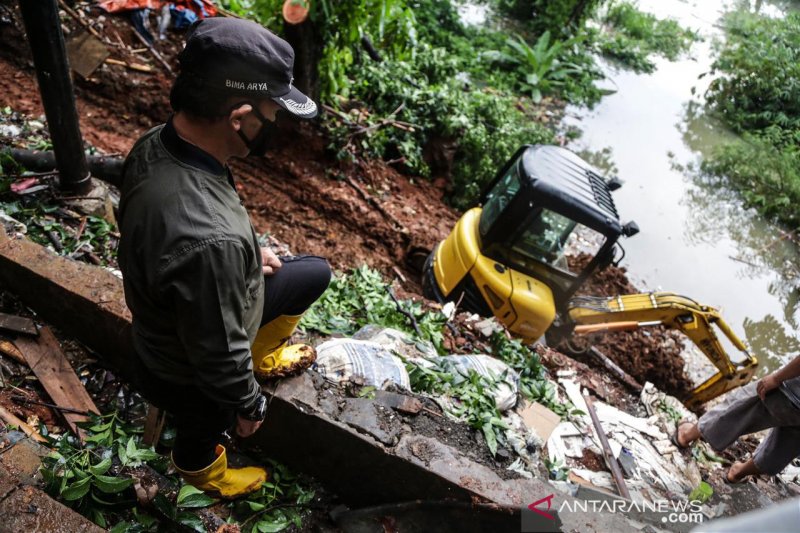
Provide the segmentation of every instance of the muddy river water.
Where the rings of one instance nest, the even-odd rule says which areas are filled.
[[[674,62],[656,58],[657,68],[653,74],[637,74],[601,61],[608,78],[603,85],[616,90],[592,109],[570,106],[563,124],[581,130],[581,137],[567,145],[599,166],[616,174],[626,183],[614,196],[623,221],[635,220],[642,232],[623,242],[627,254],[621,265],[626,266],[633,281],[642,289],[676,292],[721,309],[724,318],[745,341],[762,364],[759,375],[775,369],[800,352],[800,247],[791,239],[800,239],[744,208],[735,194],[716,185],[709,185],[695,168],[709,150],[733,135],[703,113],[702,95],[711,77],[697,78],[708,70],[713,60],[712,40],[724,37],[718,20],[726,10],[739,8],[780,16],[786,8],[785,3],[697,0],[641,0],[638,7],[661,17],[671,17],[700,32],[705,41],[694,44],[689,56]],[[481,20],[483,13],[474,10],[463,14],[473,23]]]
[[[608,85],[618,92],[604,98],[593,110],[569,107],[565,122],[578,127],[583,135],[570,147],[603,156],[597,159],[612,164],[625,184],[615,195],[618,210],[624,220],[636,220],[642,232],[624,242],[627,254],[623,262],[640,288],[676,292],[721,309],[724,317],[745,340],[762,363],[761,373],[775,369],[800,352],[798,296],[800,289],[800,250],[790,234],[743,207],[736,195],[706,181],[696,169],[704,154],[732,134],[702,113],[702,96],[712,76],[697,77],[708,71],[713,59],[712,40],[724,37],[717,21],[726,9],[737,7],[779,15],[785,7],[780,4],[748,5],[742,2],[653,0],[639,2],[640,8],[662,17],[669,16],[700,32],[705,41],[695,44],[688,57],[675,62],[657,59],[657,70],[651,74],[636,74],[604,63]]]

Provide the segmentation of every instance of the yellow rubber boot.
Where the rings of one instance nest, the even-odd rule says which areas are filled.
[[[258,490],[267,478],[267,471],[260,467],[228,468],[225,446],[217,445],[216,451],[217,457],[211,465],[199,471],[184,471],[176,466],[176,469],[187,483],[212,494],[226,499],[236,498]]]
[[[303,315],[281,315],[260,328],[251,349],[255,375],[264,378],[270,378],[286,376],[307,369],[316,360],[316,351],[310,346],[302,344],[289,345],[288,341]]]

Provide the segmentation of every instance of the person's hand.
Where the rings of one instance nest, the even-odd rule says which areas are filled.
[[[282,264],[279,259],[269,248],[261,247],[262,267],[262,271],[264,275],[273,275],[280,269]]]
[[[772,390],[778,388],[781,382],[777,379],[774,373],[772,373],[759,380],[756,387],[757,392],[762,401],[764,401],[767,393]]]
[[[238,436],[244,438],[249,436],[256,432],[262,424],[264,420],[258,421],[249,420],[240,416],[237,416],[237,423],[235,431]]]

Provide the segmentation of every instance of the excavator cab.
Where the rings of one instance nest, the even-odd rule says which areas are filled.
[[[621,235],[631,236],[639,231],[634,222],[622,227],[610,192],[620,186],[618,181],[607,181],[590,165],[568,150],[554,146],[526,146],[521,149],[487,188],[481,198],[482,209],[478,225],[482,253],[504,265],[545,282],[551,289],[557,302],[566,302],[592,272],[607,265],[612,261],[616,244]],[[591,256],[591,260],[582,269],[568,263],[567,256],[581,253]]]
[[[426,264],[423,286],[428,297],[441,301],[461,301],[462,308],[486,316],[494,315],[513,332],[528,340],[536,340],[550,327],[557,313],[565,313],[568,300],[592,272],[611,263],[619,237],[632,235],[639,231],[634,223],[622,226],[610,193],[619,183],[605,180],[596,169],[568,150],[557,146],[527,145],[517,151],[482,194],[481,205],[470,210],[460,219],[452,233],[433,251]],[[590,255],[589,261],[582,268],[568,258],[582,253]]]
[[[695,388],[685,401],[692,408],[751,380],[757,368],[757,360],[713,307],[702,305],[689,298],[671,293],[650,293],[608,297],[574,296],[577,289],[596,270],[613,263],[620,236],[632,236],[639,231],[635,223],[621,224],[611,194],[620,184],[614,180],[605,180],[596,169],[568,150],[556,146],[528,145],[517,151],[482,194],[480,204],[465,213],[448,236],[428,255],[423,274],[423,291],[431,300],[456,302],[459,308],[487,317],[493,316],[526,342],[537,340],[547,332],[547,340],[563,339],[574,334],[637,329],[641,327],[662,326],[680,331],[696,344],[718,371]],[[720,342],[720,334],[745,356],[734,364]]]

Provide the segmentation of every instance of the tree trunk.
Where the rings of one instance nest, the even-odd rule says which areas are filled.
[[[323,47],[321,35],[310,17],[305,21],[297,25],[285,24],[285,35],[286,39],[295,51],[294,76],[294,86],[303,92],[315,101],[319,102],[320,92],[320,83],[318,66],[322,56]]]

